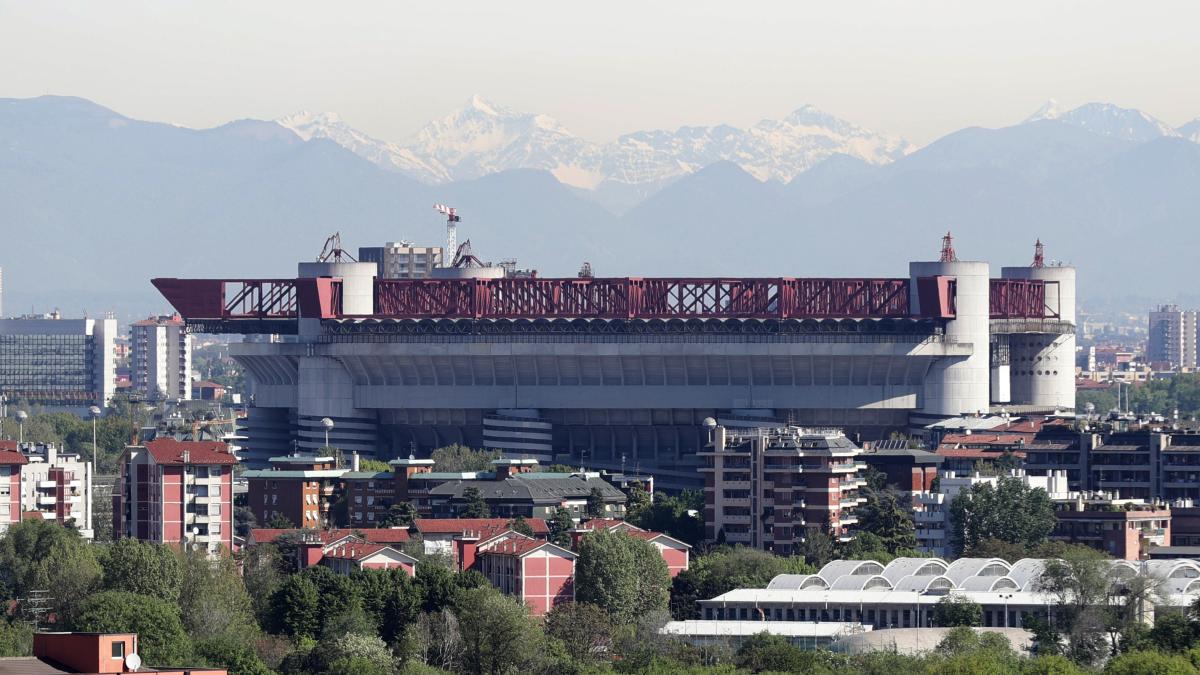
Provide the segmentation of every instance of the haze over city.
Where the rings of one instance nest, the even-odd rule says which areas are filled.
[[[1177,2],[606,2],[65,2],[0,2],[0,603],[0,674],[169,675],[861,675],[1200,675],[1200,295],[1192,278],[1200,243],[1200,4]]]

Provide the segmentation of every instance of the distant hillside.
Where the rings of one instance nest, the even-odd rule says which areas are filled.
[[[1200,146],[1178,133],[1140,140],[1094,131],[1060,115],[1002,129],[964,129],[884,166],[836,153],[786,183],[759,180],[735,162],[720,161],[665,182],[644,194],[620,193],[630,209],[621,217],[606,210],[586,191],[564,185],[545,170],[509,170],[431,187],[315,135],[307,140],[274,122],[243,120],[205,131],[134,120],[80,98],[46,97],[26,100],[0,99],[0,255],[8,313],[37,310],[146,312],[166,308],[147,282],[153,276],[269,276],[294,274],[296,261],[314,257],[327,234],[339,229],[350,250],[401,238],[436,244],[444,237],[441,222],[430,206],[437,201],[455,205],[463,215],[460,238],[469,238],[484,259],[514,258],[546,275],[573,275],[585,259],[602,275],[706,274],[772,276],[905,275],[907,260],[933,257],[943,231],[955,231],[960,257],[1027,265],[1035,237],[1047,242],[1049,257],[1079,264],[1081,295],[1173,295],[1186,285],[1200,233]]]

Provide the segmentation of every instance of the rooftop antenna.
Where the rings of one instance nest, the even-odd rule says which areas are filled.
[[[953,237],[949,231],[942,237],[942,245],[940,262],[955,262],[958,260],[952,243]]]
[[[446,230],[447,254],[454,255],[458,252],[456,227],[460,219],[456,212],[456,208],[441,204],[435,204],[433,208],[447,217]]]
[[[317,262],[343,262],[345,258],[353,262],[357,262],[357,260],[341,247],[340,231],[329,236],[317,258]]]
[[[1035,254],[1031,267],[1036,268],[1042,268],[1045,266],[1044,251],[1044,246],[1039,237],[1035,244]]]

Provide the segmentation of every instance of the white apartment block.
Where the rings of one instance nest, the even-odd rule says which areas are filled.
[[[154,397],[161,395],[171,400],[186,400],[191,399],[192,343],[183,321],[178,315],[153,317],[132,324],[130,370],[133,390],[143,396]]]
[[[1147,345],[1147,361],[1151,363],[1167,363],[1173,367],[1193,369],[1197,367],[1197,344],[1198,312],[1194,310],[1181,310],[1177,305],[1164,305],[1149,313],[1149,339]]]
[[[443,265],[443,247],[414,247],[410,242],[403,241],[399,242],[388,242],[382,247],[359,247],[359,262],[374,262],[377,266],[377,277],[389,279],[418,279],[431,277],[434,269]]]
[[[36,511],[45,520],[73,524],[84,538],[90,539],[94,538],[93,519],[93,466],[89,458],[85,459],[79,453],[63,450],[52,446],[27,444],[21,449],[29,461],[21,469],[21,497],[22,509],[26,517]]]

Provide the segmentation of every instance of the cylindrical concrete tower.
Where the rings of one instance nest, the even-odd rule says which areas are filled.
[[[378,269],[376,263],[370,262],[301,262],[298,266],[298,278],[327,277],[342,278],[342,310],[344,314],[355,315],[371,315],[374,311],[374,281]]]
[[[335,422],[328,435],[330,443],[348,456],[353,450],[368,458],[375,454],[377,420],[375,411],[355,408],[355,381],[341,361],[324,354],[329,346],[317,345],[306,356],[300,357],[297,369],[297,439],[302,450],[315,450],[324,445],[325,433],[321,420],[328,417]],[[297,275],[302,278],[331,277],[342,279],[342,313],[349,315],[369,315],[374,313],[374,282],[377,272],[376,263],[330,262],[300,262]],[[321,333],[321,319],[302,317],[298,323],[301,342],[312,340]]]
[[[1073,332],[1067,334],[1038,332],[1034,333],[1015,333],[1010,336],[1011,384],[1012,403],[1046,407],[1055,407],[1070,411],[1075,410],[1075,336]],[[1061,321],[1074,325],[1076,320],[1075,310],[1076,272],[1075,267],[1052,266],[1048,267],[1002,267],[1002,278],[1041,280],[1046,282],[1046,304],[1049,309],[1057,312]]]
[[[912,307],[920,309],[917,291],[918,279],[923,277],[946,276],[956,278],[956,318],[947,321],[945,329],[945,342],[971,345],[973,351],[969,357],[942,357],[933,364],[926,376],[921,413],[932,416],[953,416],[963,414],[986,413],[990,406],[989,394],[990,376],[989,367],[990,345],[990,269],[987,262],[911,262],[909,267],[910,275],[910,302]]]

